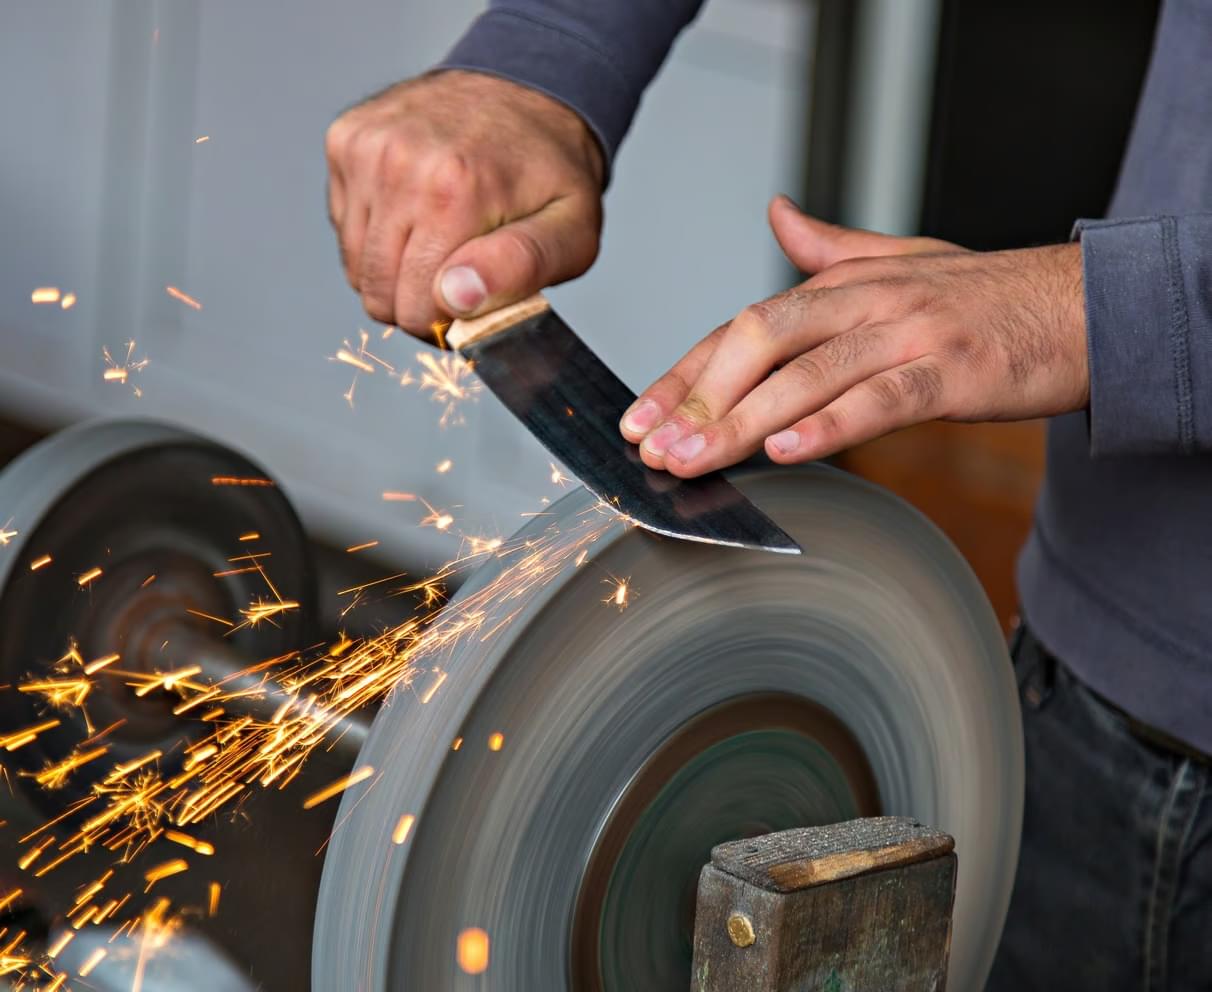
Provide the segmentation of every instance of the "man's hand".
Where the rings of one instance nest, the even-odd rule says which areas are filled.
[[[989,253],[970,252],[949,243],[925,238],[900,238],[833,226],[804,215],[787,198],[778,198],[770,205],[771,226],[788,259],[813,277],[796,287],[752,306],[708,336],[638,398],[620,422],[623,435],[639,445],[644,463],[687,478],[741,461],[763,447],[774,461],[787,464],[817,459],[912,424],[933,419],[972,421],[1028,419],[1082,409],[1088,402],[1089,384],[1081,256],[1078,244]]]
[[[596,257],[599,242],[604,161],[598,143],[580,117],[558,101],[522,86],[487,75],[446,70],[399,84],[346,112],[331,125],[326,136],[330,216],[337,231],[347,278],[372,318],[426,337],[434,320],[486,312],[584,272]]]

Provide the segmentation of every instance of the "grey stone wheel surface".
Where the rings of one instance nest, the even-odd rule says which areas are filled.
[[[973,573],[939,531],[912,508],[880,488],[826,467],[740,469],[731,479],[802,545],[804,555],[792,557],[660,539],[619,522],[609,526],[579,567],[571,560],[554,578],[506,598],[476,599],[540,542],[572,541],[594,499],[582,489],[571,493],[528,525],[470,580],[448,609],[487,608],[492,637],[470,636],[431,660],[447,676],[433,696],[402,688],[382,708],[358,761],[377,770],[374,780],[345,794],[324,867],[313,947],[315,992],[492,989],[496,992],[640,992],[689,987],[688,929],[692,922],[694,883],[712,842],[878,812],[912,815],[955,836],[959,865],[949,988],[982,988],[1001,930],[1017,860],[1023,789],[1021,726],[1014,679],[997,621]],[[458,942],[470,927],[489,936],[488,969],[475,975],[459,967]],[[632,595],[626,610],[603,602],[607,582],[626,579]],[[393,830],[404,814],[416,817],[404,843],[393,843]]]

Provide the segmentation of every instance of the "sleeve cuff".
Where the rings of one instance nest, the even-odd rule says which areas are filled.
[[[1212,329],[1203,311],[1192,312],[1188,304],[1188,281],[1193,279],[1198,287],[1200,274],[1184,268],[1184,232],[1177,217],[1158,217],[1145,219],[1077,222],[1073,234],[1081,240],[1086,303],[1090,378],[1090,443],[1092,456],[1183,454],[1212,449],[1212,396],[1208,395],[1212,377]]]
[[[632,86],[618,66],[588,39],[568,30],[515,11],[490,10],[481,15],[440,64],[434,68],[470,70],[495,75],[540,91],[568,106],[584,120],[602,146],[608,176],[614,157],[639,104],[643,91]]]

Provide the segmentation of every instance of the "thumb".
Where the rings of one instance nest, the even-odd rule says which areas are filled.
[[[549,286],[575,277],[587,270],[597,256],[601,221],[600,205],[580,202],[571,197],[555,200],[534,213],[467,241],[450,255],[434,279],[433,292],[436,304],[456,318],[477,316],[525,298]]]
[[[769,206],[769,221],[778,243],[790,261],[802,271],[813,274],[846,259],[955,250],[956,246],[942,240],[922,237],[900,237],[832,224],[804,213],[787,196],[777,196]]]

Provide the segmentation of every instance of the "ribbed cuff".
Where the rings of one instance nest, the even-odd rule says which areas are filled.
[[[477,19],[437,68],[470,70],[498,76],[540,91],[568,106],[584,120],[602,147],[608,176],[616,152],[639,105],[642,92],[629,85],[619,68],[589,40],[557,26],[514,11],[488,10]]]
[[[1091,455],[1096,456],[1190,453],[1212,447],[1212,401],[1204,381],[1202,398],[1196,390],[1198,378],[1212,379],[1212,326],[1199,327],[1199,312],[1193,325],[1187,284],[1193,273],[1185,270],[1179,218],[1158,217],[1146,219],[1078,222],[1073,232],[1082,245],[1089,350]]]

